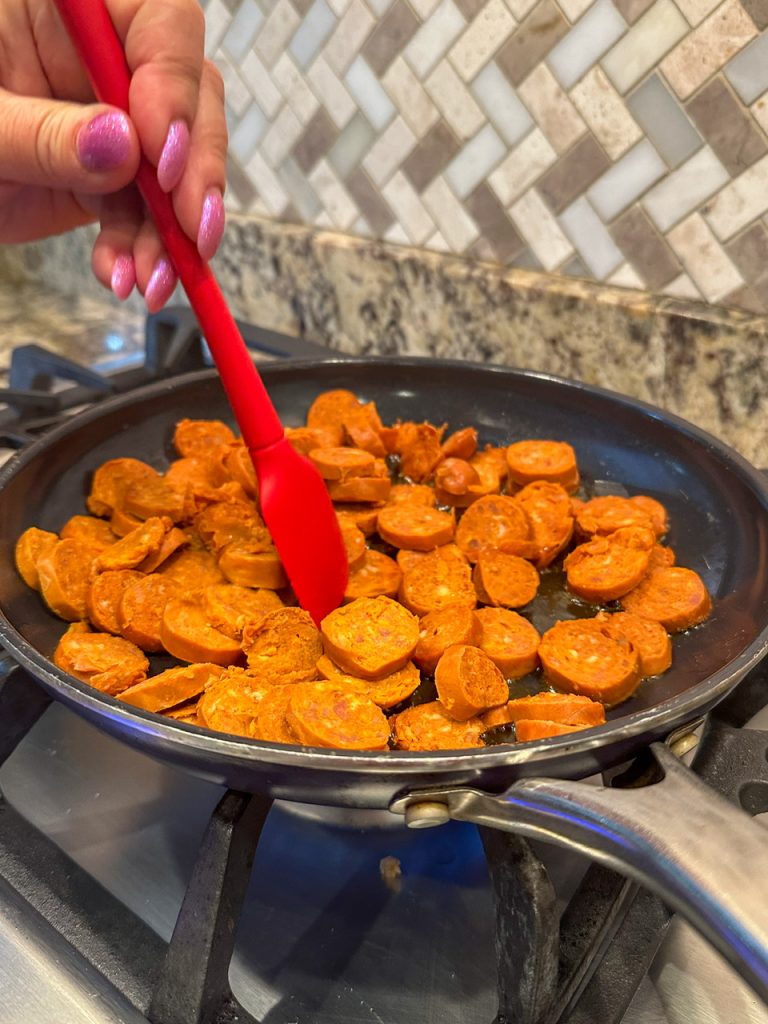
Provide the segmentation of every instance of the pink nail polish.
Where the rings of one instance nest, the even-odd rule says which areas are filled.
[[[118,112],[110,112],[98,116],[82,127],[77,135],[76,146],[79,160],[86,171],[103,172],[115,169],[122,165],[131,153],[131,134],[129,121],[125,114]]]
[[[183,173],[188,157],[190,145],[190,137],[189,130],[185,122],[178,119],[171,124],[165,141],[157,169],[157,178],[162,189],[166,192],[170,192],[178,183]]]
[[[177,283],[177,278],[174,270],[169,260],[165,256],[156,263],[145,292],[145,302],[150,312],[157,312],[170,297]]]
[[[204,202],[197,239],[197,248],[203,260],[208,261],[212,259],[218,249],[223,236],[225,225],[225,210],[221,191],[217,188],[209,190]]]
[[[117,256],[114,264],[110,282],[113,293],[122,301],[126,300],[131,293],[136,283],[135,267],[133,259],[124,253]]]

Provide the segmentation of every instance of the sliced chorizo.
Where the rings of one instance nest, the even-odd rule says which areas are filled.
[[[378,706],[386,709],[394,707],[411,696],[418,687],[421,680],[419,670],[413,662],[408,662],[404,668],[376,679],[364,679],[344,673],[331,659],[324,655],[316,662],[319,675],[343,688],[366,694]]]
[[[344,431],[342,425],[330,425],[312,428],[306,427],[286,428],[285,435],[292,447],[301,454],[308,455],[310,451],[319,448],[340,447],[344,441]]]
[[[343,419],[343,427],[348,444],[353,447],[367,451],[376,457],[386,457],[387,451],[381,438],[382,423],[374,403],[370,402],[348,412]]]
[[[307,611],[294,607],[285,607],[271,612],[259,622],[248,624],[243,629],[242,648],[246,655],[249,669],[258,679],[278,683],[291,683],[317,679],[317,662],[323,652],[323,642],[319,631]]]
[[[197,663],[169,669],[138,683],[123,691],[120,695],[121,700],[138,708],[153,712],[159,712],[191,700],[197,697],[209,686],[222,676],[225,671],[223,667],[210,663]]]
[[[94,577],[87,592],[86,602],[87,616],[97,630],[114,634],[120,634],[119,609],[124,592],[130,586],[143,578],[143,573],[133,570],[114,570],[101,573]]]
[[[262,519],[255,504],[251,502],[223,501],[210,504],[195,516],[194,525],[206,546],[215,551],[219,551],[228,544],[237,541],[249,540],[255,537],[263,538],[264,543],[269,543],[269,538]]]
[[[441,446],[442,430],[428,423],[405,422],[399,426],[395,451],[400,455],[400,472],[402,476],[417,483],[429,480],[443,457]]]
[[[392,483],[388,476],[370,476],[366,477],[353,477],[343,480],[327,481],[326,485],[330,497],[333,502],[379,504],[387,501],[392,487]]]
[[[129,514],[120,507],[116,507],[112,513],[109,522],[109,526],[112,532],[119,538],[124,537],[142,525],[142,520],[135,516]]]
[[[608,705],[616,704],[628,698],[636,688],[641,679],[640,662],[637,650],[627,640],[610,638],[591,620],[570,620],[558,622],[542,636],[539,653],[545,676],[552,686],[562,691],[581,694]]]
[[[549,440],[523,440],[509,445],[506,449],[506,457],[509,479],[520,487],[536,480],[543,480],[559,484],[570,493],[577,489],[580,480],[576,457],[573,447],[566,442]]]
[[[330,481],[344,481],[351,478],[360,477],[376,476],[375,469],[375,458],[370,452],[348,447],[336,447],[316,449],[310,452],[308,458],[323,479]]]
[[[171,521],[164,517],[152,517],[111,546],[100,553],[95,562],[95,568],[100,571],[136,568],[148,556],[160,550],[167,533],[172,526]]]
[[[164,646],[162,638],[162,622],[166,605],[173,598],[181,597],[184,593],[175,582],[161,575],[152,575],[145,576],[140,575],[138,579],[128,583],[122,591],[117,610],[118,633],[146,651],[155,652],[161,651]],[[208,660],[202,658],[185,660]]]
[[[498,667],[506,679],[515,679],[526,675],[534,670],[538,665],[539,633],[531,623],[516,612],[502,608],[488,608],[479,609],[475,614],[480,626],[479,646]]]
[[[473,580],[479,601],[485,605],[518,608],[528,604],[535,598],[540,582],[539,573],[530,562],[522,558],[499,551],[481,551],[473,571]]]
[[[666,507],[656,499],[646,495],[636,495],[629,499],[631,503],[636,505],[643,509],[652,521],[654,530],[658,537],[662,536],[669,530],[669,516]]]
[[[658,622],[669,632],[678,632],[703,622],[709,615],[712,608],[711,598],[701,577],[693,570],[676,566],[654,569],[631,591],[622,597],[621,603],[624,610]]]
[[[37,567],[38,559],[52,550],[55,545],[59,543],[60,538],[54,533],[42,530],[35,527],[30,527],[22,533],[16,543],[14,553],[17,570],[26,584],[33,589],[39,589],[40,583]]]
[[[473,609],[478,601],[469,565],[461,556],[443,554],[441,549],[431,552],[404,571],[399,594],[400,601],[407,609],[420,616],[449,605],[461,605]]]
[[[181,661],[190,662],[209,662],[225,666],[233,664],[241,657],[240,644],[208,624],[206,613],[200,605],[194,601],[178,597],[170,597],[163,610],[160,633],[162,645],[169,653]],[[123,597],[123,605],[130,592],[130,588]]]
[[[254,465],[249,450],[245,445],[238,444],[228,449],[224,459],[224,466],[234,482],[239,484],[248,498],[254,499],[258,498],[258,482]]]
[[[411,502],[415,504],[434,508],[437,502],[434,488],[427,484],[397,484],[392,486],[387,502],[389,505],[401,502]]]
[[[419,626],[419,640],[412,659],[420,669],[431,676],[443,654],[449,647],[456,645],[468,645],[479,646],[480,625],[472,609],[460,604],[451,604],[442,608],[429,612],[421,618]]]
[[[517,741],[522,742],[530,742],[555,736],[571,734],[589,727],[585,725],[572,725],[550,721],[527,719],[522,719],[515,727]]]
[[[445,458],[455,458],[467,460],[473,457],[477,451],[478,441],[477,430],[473,427],[466,427],[452,433],[441,445],[442,453]]]
[[[619,529],[607,536],[598,536],[574,549],[563,562],[569,590],[588,601],[596,602],[611,601],[621,597],[636,587],[648,571],[650,552],[654,545],[654,535],[650,530],[637,527],[628,527]]]
[[[516,698],[497,708],[490,710],[481,716],[486,729],[523,720],[542,720],[583,727],[596,726],[605,722],[605,709],[603,704],[586,696],[577,694],[543,692],[528,697]]]
[[[233,639],[240,640],[246,626],[262,621],[271,612],[283,607],[283,601],[270,589],[253,589],[227,583],[208,586],[204,591],[204,606],[211,625]]]
[[[641,527],[656,532],[653,520],[648,512],[639,504],[628,498],[612,495],[606,495],[594,498],[584,503],[579,509],[576,515],[576,524],[580,535],[586,537],[610,535],[620,528],[633,527]]]
[[[217,731],[242,736],[253,736],[252,730],[260,702],[274,687],[270,684],[259,681],[244,669],[236,667],[228,667],[219,678],[207,686],[199,702],[197,711],[200,724]]]
[[[223,575],[229,582],[240,586],[276,590],[287,586],[288,580],[276,549],[271,545],[264,548],[246,541],[234,541],[223,548],[220,553],[218,563]]]
[[[306,425],[310,428],[325,428],[331,426],[343,427],[344,418],[351,412],[361,407],[362,403],[354,393],[346,389],[334,389],[323,392],[316,397],[310,406],[306,419]]]
[[[658,568],[673,566],[676,561],[676,555],[674,550],[670,547],[660,544],[655,544],[650,553],[648,571]]]
[[[98,551],[108,548],[118,540],[117,536],[112,530],[107,522],[94,516],[74,515],[64,524],[60,531],[61,539],[73,539],[78,540]]]
[[[476,562],[481,552],[487,550],[497,550],[522,557],[533,557],[536,553],[531,522],[525,510],[511,497],[499,495],[490,495],[481,498],[472,504],[463,515],[456,530],[456,543],[470,562]]]
[[[390,736],[390,726],[382,711],[369,697],[364,694],[338,688],[327,682],[314,683],[307,682],[295,685],[292,689],[289,705],[289,721],[301,743],[312,746],[346,749],[387,750]]]
[[[190,542],[190,536],[183,530],[177,527],[172,527],[165,535],[159,548],[146,556],[136,567],[140,572],[147,573],[153,572],[165,562],[178,550]]]
[[[431,551],[420,551],[405,549],[397,550],[396,561],[402,572],[408,571],[420,562],[434,553],[438,554],[447,561],[459,561],[466,565],[468,561],[455,543],[451,542],[440,546]]]
[[[215,556],[208,551],[195,547],[191,547],[176,552],[159,566],[157,571],[159,575],[177,582],[183,590],[189,593],[200,591],[211,585],[225,583],[226,579],[219,567]]]
[[[62,637],[54,653],[53,662],[60,668],[108,695],[114,696],[145,679],[150,665],[143,652],[133,644],[123,638],[101,633],[73,631],[67,631]]]
[[[94,570],[97,554],[92,547],[74,539],[64,539],[47,548],[37,559],[36,564],[41,595],[48,606],[58,617],[72,622],[85,619],[87,614],[87,597]]]
[[[459,721],[465,721],[508,700],[509,690],[506,680],[494,662],[479,648],[469,645],[455,645],[446,649],[435,669],[435,684],[439,700],[449,716]]]
[[[344,597],[345,603],[361,597],[386,596],[392,598],[397,597],[402,580],[402,572],[395,560],[380,552],[372,549],[366,549],[362,562],[350,570]]]
[[[376,532],[378,513],[378,507],[357,506],[353,504],[337,503],[335,507],[335,512],[340,523],[351,522],[361,530],[367,538]]]
[[[259,702],[253,719],[249,728],[249,735],[253,738],[269,742],[296,745],[301,743],[291,723],[290,704],[292,694],[296,683],[288,685],[272,685]]]
[[[154,468],[139,460],[132,458],[116,458],[108,461],[99,466],[94,473],[89,494],[86,500],[86,506],[93,515],[102,517],[111,516],[115,509],[121,505],[124,492],[134,482],[159,478],[159,473]]]
[[[394,739],[397,748],[412,751],[448,750],[476,748],[484,746],[482,735],[484,727],[479,717],[460,722],[450,717],[438,700],[408,708],[396,715],[392,721]]]
[[[544,568],[552,563],[567,547],[571,540],[574,530],[574,519],[571,509],[571,500],[567,492],[561,485],[544,481],[536,481],[525,486],[514,495],[514,499],[525,510],[532,524],[535,553],[533,560],[538,568]]]
[[[350,674],[372,679],[392,673],[404,667],[410,659],[418,641],[418,619],[401,605],[386,596],[371,598],[359,598],[327,615],[321,622],[322,637],[326,655]]]
[[[192,457],[203,458],[209,455],[213,449],[234,443],[237,439],[230,427],[221,421],[215,420],[201,420],[183,419],[177,423],[174,433],[173,442],[176,451],[183,457]]]
[[[659,622],[636,615],[630,612],[620,612],[612,614],[601,612],[596,618],[604,632],[616,639],[624,639],[630,642],[639,654],[641,676],[648,677],[663,673],[672,665],[672,647],[669,635],[664,627]]]
[[[379,511],[377,529],[382,539],[397,547],[414,550],[429,551],[437,547],[448,543],[453,539],[455,530],[455,519],[451,513],[409,502],[399,502],[385,506]]]
[[[365,564],[367,551],[365,534],[353,523],[340,521],[339,525],[350,571],[354,571]]]
[[[186,507],[185,496],[185,488],[178,488],[161,477],[134,482],[125,489],[122,499],[122,511],[143,521],[155,516],[166,516],[176,524],[184,520]]]

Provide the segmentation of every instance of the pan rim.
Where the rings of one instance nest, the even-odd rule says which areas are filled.
[[[331,771],[353,768],[364,775],[379,772],[385,766],[393,775],[477,769],[478,773],[489,768],[560,760],[565,755],[584,753],[618,739],[630,740],[649,731],[662,736],[676,726],[693,720],[727,694],[768,652],[768,624],[737,657],[718,671],[675,697],[605,724],[565,736],[480,749],[427,752],[391,751],[379,753],[274,744],[242,737],[229,737],[123,704],[58,669],[19,634],[0,608],[0,642],[22,666],[68,703],[82,705],[96,716],[109,715],[132,723],[135,728],[162,741],[165,748],[186,747],[186,738],[194,737],[197,749],[228,762],[262,762],[281,766]],[[668,425],[700,443],[743,476],[768,512],[768,480],[740,453],[704,429],[647,402],[611,390],[543,372],[455,359],[440,359],[440,366],[544,382],[601,397]],[[9,481],[42,449],[106,414],[180,386],[217,379],[215,368],[166,378],[103,400],[65,420],[11,458],[0,470],[0,495]],[[334,356],[328,359],[269,362],[258,366],[267,378],[336,365],[369,367],[378,363],[407,366],[434,365],[434,358],[417,356],[353,357]]]

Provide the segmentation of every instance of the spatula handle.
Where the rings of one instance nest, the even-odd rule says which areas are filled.
[[[178,223],[170,197],[158,185],[155,169],[142,155],[136,181],[205,336],[247,446],[255,451],[267,447],[282,439],[283,428],[214,276]],[[103,0],[55,0],[59,13],[85,67],[98,99],[129,113],[130,72],[123,49]]]

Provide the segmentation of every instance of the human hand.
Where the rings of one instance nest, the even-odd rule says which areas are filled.
[[[176,285],[176,276],[133,184],[141,150],[157,169],[160,186],[172,195],[175,212],[184,232],[195,241],[202,257],[208,261],[218,248],[224,229],[225,162],[227,142],[222,79],[214,66],[204,59],[204,19],[198,0],[105,0],[122,43],[132,75],[128,116],[109,105],[96,103],[88,79],[51,0],[2,0],[0,7],[0,242],[23,242],[58,234],[98,219],[101,228],[92,252],[92,270],[99,281],[124,300],[136,284],[151,312],[163,307]]]

